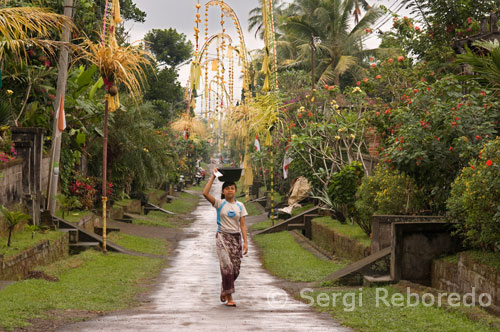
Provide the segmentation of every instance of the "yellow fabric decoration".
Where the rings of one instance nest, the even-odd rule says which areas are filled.
[[[232,46],[228,46],[228,50],[227,55],[228,58],[232,58],[233,56],[233,48]]]
[[[199,90],[201,86],[201,66],[199,62],[195,61],[193,61],[191,65],[190,82],[191,89],[195,88],[193,89]]]
[[[108,104],[108,110],[109,112],[113,112],[120,108],[120,105],[119,94],[115,95],[114,97],[109,94],[106,94],[105,98]]]
[[[269,131],[266,135],[265,142],[265,146],[272,146],[272,136],[270,132]]]
[[[115,25],[120,23],[123,21],[121,17],[120,9],[120,5],[119,0],[113,0],[112,6],[113,10],[113,22]]]
[[[212,71],[217,71],[218,67],[218,63],[217,60],[212,60]]]

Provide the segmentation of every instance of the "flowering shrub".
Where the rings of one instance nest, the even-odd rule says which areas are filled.
[[[94,207],[94,203],[96,199],[97,190],[95,188],[95,181],[90,177],[77,176],[75,182],[70,185],[70,193],[78,198],[83,208],[89,210]]]
[[[362,182],[356,194],[357,200],[355,204],[358,214],[358,223],[365,225],[365,227],[371,226],[371,219],[374,214],[398,214],[403,215],[414,214],[420,211],[422,207],[422,194],[413,180],[407,175],[397,170],[390,170],[379,164],[376,168],[374,176],[365,177]]]
[[[11,134],[9,130],[4,130],[3,133],[1,128],[0,130],[0,162],[4,163],[16,158],[17,154],[16,150],[15,149],[14,144],[11,139]]]
[[[481,151],[479,157],[471,162],[469,166],[464,168],[452,185],[451,195],[447,202],[450,217],[454,220],[459,222],[458,227],[458,231],[465,239],[468,244],[481,249],[500,250],[500,179],[498,175],[500,174],[500,138],[496,139],[487,143]]]
[[[495,95],[484,89],[474,82],[461,82],[450,76],[429,85],[424,82],[407,92],[404,97],[407,101],[406,106],[375,113],[373,121],[385,142],[380,155],[388,167],[399,170],[410,176],[424,191],[428,199],[427,208],[436,213],[444,213],[451,184],[462,168],[468,164],[471,159],[476,157],[484,141],[494,138],[498,133],[499,110],[500,106]],[[467,89],[468,94],[463,95],[462,89]]]

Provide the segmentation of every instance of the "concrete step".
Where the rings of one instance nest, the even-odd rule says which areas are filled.
[[[100,245],[100,243],[98,242],[79,242],[75,243],[70,243],[70,246],[75,247],[99,247]]]
[[[287,230],[303,229],[305,228],[305,224],[288,224],[287,226]]]
[[[78,229],[70,228],[60,228],[59,231],[69,233],[69,243],[71,244],[76,243],[79,241],[78,236]]]
[[[363,273],[363,270],[368,267],[372,264],[381,259],[387,256],[391,255],[391,248],[386,248],[382,250],[368,256],[341,269],[336,271],[325,278],[321,281],[336,281],[349,276],[350,275],[358,273]]]
[[[369,287],[386,285],[394,283],[394,282],[390,275],[378,276],[371,276],[365,275],[364,278],[363,282],[363,286]]]

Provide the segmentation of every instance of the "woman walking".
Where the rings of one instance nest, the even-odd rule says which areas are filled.
[[[215,198],[210,194],[210,190],[215,179],[215,173],[218,169],[215,169],[203,192],[204,197],[217,209],[217,221],[216,246],[217,253],[219,260],[222,279],[222,283],[220,299],[227,306],[236,306],[231,294],[235,292],[234,282],[237,278],[239,274],[241,259],[248,251],[248,246],[245,219],[247,212],[243,204],[236,201],[235,196],[237,188],[235,182],[223,182],[221,199]],[[242,249],[240,229],[243,236],[243,247]]]

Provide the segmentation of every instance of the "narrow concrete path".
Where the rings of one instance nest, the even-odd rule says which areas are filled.
[[[188,331],[192,332],[227,331],[277,331],[296,332],[317,331],[346,332],[351,330],[340,326],[327,314],[317,313],[303,303],[292,298],[276,285],[279,281],[263,269],[252,242],[249,243],[249,253],[242,260],[241,273],[236,282],[236,292],[233,296],[238,307],[225,307],[219,300],[221,278],[215,247],[216,215],[215,209],[204,199],[194,212],[196,219],[186,231],[188,236],[179,243],[169,267],[162,271],[161,284],[150,298],[150,302],[138,308],[90,321],[73,324],[57,330],[61,332],[131,331]],[[219,196],[221,184],[217,180],[212,191]]]

